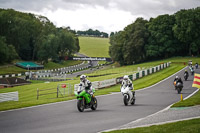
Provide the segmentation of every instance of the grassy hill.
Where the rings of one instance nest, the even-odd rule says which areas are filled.
[[[89,37],[79,37],[80,53],[81,53],[90,57],[110,57],[108,53],[109,49],[109,38],[105,38]]]

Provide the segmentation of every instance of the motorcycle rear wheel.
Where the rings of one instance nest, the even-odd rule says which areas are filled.
[[[178,95],[179,94],[181,93],[181,88],[177,88]]]
[[[131,105],[134,105],[135,103],[135,97],[131,103]]]

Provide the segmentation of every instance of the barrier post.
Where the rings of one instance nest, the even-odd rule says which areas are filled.
[[[39,89],[37,87],[37,101],[39,98]]]
[[[57,99],[58,97],[58,86],[57,88]]]
[[[181,93],[181,101],[183,101],[183,97]]]

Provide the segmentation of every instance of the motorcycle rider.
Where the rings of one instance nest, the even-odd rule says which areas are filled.
[[[176,90],[176,84],[179,77],[177,76],[176,76],[173,83],[174,83],[175,88]]]
[[[132,90],[133,90],[133,86],[132,82],[126,74],[123,78],[122,84],[121,87],[124,86],[129,86],[129,89]]]
[[[195,64],[196,69],[198,69],[198,63]]]
[[[80,82],[79,86],[83,86],[84,87],[86,92],[91,95],[93,94],[92,88],[92,84],[86,77],[86,75],[81,75],[80,78]]]
[[[177,75],[174,80],[174,82],[178,80],[179,77]]]
[[[181,78],[182,77],[178,77],[178,80],[177,78],[176,82],[175,89],[177,89],[177,86],[176,86],[179,82],[180,83],[183,85],[183,82]]]
[[[190,68],[192,76],[194,73],[194,67],[192,66]]]
[[[184,74],[185,76],[185,73],[188,78],[189,74],[187,70],[185,70]]]
[[[183,82],[180,76],[176,82],[178,83],[179,81],[182,85],[183,83]]]

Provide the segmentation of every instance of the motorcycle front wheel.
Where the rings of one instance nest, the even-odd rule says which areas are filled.
[[[93,105],[91,107],[92,110],[96,110],[97,106],[97,100],[94,96],[93,98]]]
[[[80,100],[78,100],[77,103],[77,107],[80,112],[83,112],[84,110],[84,100],[82,99]]]
[[[123,102],[124,100],[124,105],[127,106],[128,105],[129,97],[128,99],[129,96],[128,95],[124,95]]]

